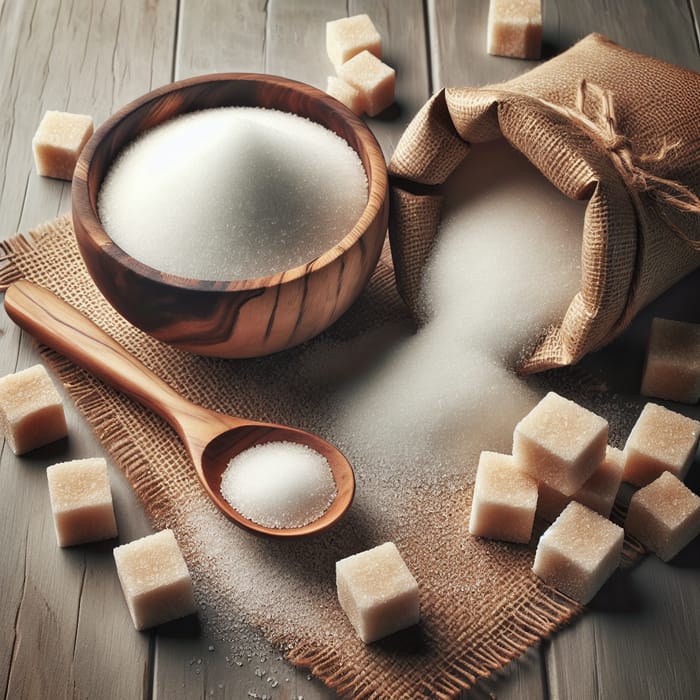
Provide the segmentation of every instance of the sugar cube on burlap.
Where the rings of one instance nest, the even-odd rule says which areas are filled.
[[[336,562],[336,578],[338,601],[362,642],[369,643],[416,624],[420,618],[418,585],[393,542],[386,543],[343,559]]]
[[[527,543],[531,537],[538,497],[537,482],[530,476],[518,470],[515,466],[512,456],[493,452],[483,451],[480,456],[476,476],[468,531],[473,535],[519,543]]]
[[[543,483],[539,483],[539,492],[537,514],[546,520],[552,522],[566,506],[571,501],[576,501],[590,508],[605,517],[609,517],[620,486],[624,463],[624,455],[622,451],[616,448],[608,446],[603,460],[586,482],[579,489],[576,493],[569,497],[565,496],[557,490]]]
[[[515,427],[513,442],[513,455],[517,467],[566,496],[572,496],[593,473],[605,456],[608,436],[608,424],[606,420],[572,401],[550,391]]]

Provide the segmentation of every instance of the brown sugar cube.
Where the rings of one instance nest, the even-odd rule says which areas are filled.
[[[36,167],[39,175],[71,181],[76,163],[83,148],[93,133],[93,122],[91,116],[49,110],[45,112],[33,139],[32,143]]]
[[[366,102],[366,113],[371,117],[375,116],[385,110],[394,102],[395,86],[395,70],[384,63],[368,51],[362,51],[338,68],[338,76],[343,80],[358,89]]]
[[[49,493],[58,545],[63,547],[117,537],[117,526],[115,518],[106,461],[101,458],[77,460],[56,464],[47,469]]]
[[[336,578],[338,601],[361,640],[367,644],[418,623],[420,617],[418,585],[393,542],[386,543],[340,560],[336,564]]]
[[[531,537],[538,497],[537,482],[530,476],[516,469],[512,456],[493,452],[483,451],[480,456],[475,482],[469,526],[469,531],[472,535],[519,543],[528,543]]]
[[[700,498],[689,489],[675,476],[669,472],[664,472],[661,476],[635,493],[631,499],[625,524],[625,530],[635,537],[648,549],[665,561],[669,561],[696,537],[700,534]]]
[[[36,365],[25,370],[0,378],[0,427],[10,447],[16,455],[20,455],[67,436],[67,426],[61,398],[43,366]]]
[[[636,422],[625,444],[625,467],[622,479],[637,486],[645,486],[658,477],[665,471],[669,471],[680,479],[684,477],[694,458],[700,433],[700,422],[694,420],[657,404],[647,403]]]
[[[606,420],[573,402],[550,391],[515,427],[513,443],[513,455],[518,468],[566,496],[572,496],[592,474],[604,458],[608,436],[608,424]]]
[[[696,403],[700,398],[700,324],[654,318],[652,322],[641,389],[641,393],[646,396],[687,403]]]
[[[552,522],[571,500],[581,503],[605,517],[609,516],[620,486],[624,463],[624,456],[621,450],[608,446],[606,450],[606,456],[598,467],[578,491],[573,496],[568,497],[543,483],[538,484],[538,497],[537,514],[546,520]]]
[[[488,16],[487,39],[487,52],[492,55],[529,59],[536,59],[540,57],[542,32],[542,15],[541,0],[490,0]]]
[[[366,100],[364,95],[355,87],[335,76],[328,76],[326,93],[338,100],[357,115],[363,114],[366,108]]]
[[[533,572],[545,582],[582,604],[588,603],[617,568],[619,564],[624,536],[623,529],[580,503],[572,501],[549,528],[541,536],[536,552],[533,568]]]
[[[344,63],[365,49],[381,60],[382,55],[381,38],[368,15],[361,14],[332,21],[326,23],[326,45],[328,55],[336,70]]]
[[[194,613],[196,609],[191,578],[186,564],[172,530],[167,529],[113,549],[118,575],[134,625],[139,630],[149,628]]]

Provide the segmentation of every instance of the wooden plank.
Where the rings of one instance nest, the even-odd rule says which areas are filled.
[[[429,95],[422,2],[418,0],[408,2],[355,2],[310,0],[302,4],[271,0],[267,3],[209,1],[205,3],[183,0],[180,11],[180,25],[176,55],[176,78],[203,73],[221,71],[250,71],[277,74],[325,89],[327,76],[334,71],[325,51],[325,25],[327,21],[362,12],[369,13],[385,41],[386,60],[396,67],[398,75],[397,97],[402,109],[391,111],[381,119],[367,120],[388,156],[408,121]],[[332,698],[336,695],[302,671],[295,671],[278,659],[256,662],[237,655],[236,644],[226,645],[205,636],[183,639],[162,634],[157,641],[155,659],[154,697],[173,699],[196,696],[231,697],[277,697]],[[201,48],[201,36],[207,36],[206,51]],[[276,680],[278,684],[274,689],[270,684]]]
[[[700,50],[700,0],[689,0],[689,6],[692,17],[693,22],[693,26],[696,42],[699,52]]]
[[[552,697],[561,699],[587,697],[615,698],[621,697],[696,698],[700,680],[696,657],[687,650],[699,648],[700,634],[697,613],[700,602],[700,573],[696,570],[668,566],[651,557],[631,571],[618,573],[603,590],[580,620],[556,637],[547,652],[548,679]],[[581,3],[571,2],[552,4],[556,12],[549,16],[545,28],[545,37],[557,51],[591,31],[598,31],[625,46],[695,70],[700,69],[697,39],[689,4],[679,0],[665,4],[663,13],[650,1],[635,4],[598,2]],[[644,347],[643,316],[619,342],[623,348]],[[688,313],[690,300],[698,297],[697,281],[684,295],[676,297],[675,318],[682,318]],[[638,356],[636,370],[627,385],[615,388],[622,394],[637,395],[641,360]],[[652,308],[664,309],[663,303]]]
[[[700,540],[696,540],[669,565],[651,555],[629,570],[618,571],[591,603],[585,614],[569,628],[556,636],[547,652],[548,677],[553,697],[564,700],[585,697],[615,698],[622,697],[696,698],[700,680],[696,651],[700,641]],[[649,327],[654,315],[700,323],[700,312],[695,301],[700,295],[700,271],[682,281],[641,313],[621,337],[595,357],[586,359],[583,364],[608,384],[610,392],[639,403],[639,388]],[[688,486],[700,494],[700,463],[696,460],[687,479]],[[700,407],[669,403],[669,407],[700,420]]]
[[[669,678],[666,659],[676,657],[687,658],[686,648],[697,648],[698,625],[686,626],[680,640],[674,640],[670,630],[679,615],[689,616],[697,607],[698,577],[683,571],[685,585],[680,584],[677,572],[656,566],[654,561],[629,575],[640,580],[638,585],[651,594],[653,577],[658,577],[660,598],[633,618],[635,633],[633,637],[625,626],[630,615],[613,615],[614,605],[607,612],[594,609],[547,645],[539,667],[548,669],[541,680],[536,673],[530,673],[529,685],[517,689],[513,697],[545,697],[550,689],[554,698],[609,697],[672,697],[674,693],[688,693],[694,681],[697,687],[697,668],[685,663],[674,681]],[[697,36],[687,29],[694,24],[686,3],[681,1],[668,4],[662,14],[654,2],[550,2],[544,1],[544,56],[562,51],[591,31],[599,31],[626,46],[698,70]],[[479,85],[506,80],[532,67],[536,63],[486,55],[485,49],[486,23],[488,1],[468,3],[435,0],[428,5],[434,90],[444,86]],[[484,682],[473,692],[510,692],[514,682],[511,677],[508,684]],[[659,656],[655,628],[662,625],[666,653]],[[674,611],[664,620],[657,610],[658,604],[668,610],[670,595]],[[521,661],[508,668],[513,673],[523,673]],[[622,592],[617,587],[611,595]],[[628,655],[636,660],[630,664]]]
[[[697,611],[700,604],[700,574],[696,571],[664,566],[652,557],[630,572],[620,572],[608,584],[579,621],[556,637],[547,650],[548,681],[553,698],[599,697],[604,698],[630,697],[687,698],[696,697],[700,676],[696,660],[687,650],[697,648],[700,638]],[[545,13],[545,37],[555,51],[561,50],[591,31],[598,31],[625,46],[698,71],[700,63],[689,5],[681,0],[665,3],[663,13],[652,0],[642,3],[611,3],[599,1],[586,3],[568,2],[550,3],[551,13]],[[630,383],[611,388],[622,395],[637,396],[642,357],[638,356],[633,376],[613,372],[605,375],[611,377],[626,376]],[[630,347],[644,348],[645,336],[639,331],[645,324],[644,314],[619,342],[628,353]],[[690,300],[698,297],[697,283],[677,299],[674,318],[682,318],[688,313]],[[688,624],[678,626],[679,620],[687,620]],[[601,356],[616,352],[613,347]],[[669,659],[673,659],[673,671],[669,667]],[[653,308],[663,309],[663,303]]]
[[[534,66],[537,62],[489,56],[485,49],[488,0],[465,3],[454,0],[431,0],[427,3],[430,43],[430,59],[433,92],[448,86],[477,86],[507,80]],[[544,680],[546,676],[543,654],[539,645],[532,648],[518,660],[510,664],[492,678],[481,681],[463,697],[478,699],[497,696],[501,698],[545,698],[547,692]]]
[[[258,72],[275,73],[314,84],[313,74],[299,70],[299,66],[319,64],[309,60],[310,51],[315,53],[321,25],[325,31],[325,15],[345,7],[344,3],[304,3],[303,7],[289,3],[218,0],[182,0],[175,62],[177,79],[212,72]],[[253,644],[246,640],[223,643],[204,629],[178,634],[159,634],[155,645],[153,687],[153,697],[174,700],[196,697],[260,698],[264,696],[302,697],[312,700],[335,697],[333,693],[301,671],[296,671],[279,658],[279,653],[259,641]],[[251,648],[264,650],[254,655],[247,653]],[[207,37],[207,43],[200,41],[203,36]]]
[[[427,18],[422,1],[412,0],[375,2],[371,0],[352,0],[349,14],[368,13],[382,37],[383,60],[396,70],[396,104],[375,118],[365,118],[383,149],[386,159],[390,159],[399,140],[406,127],[431,94],[428,53]],[[333,68],[326,58],[329,74]]]
[[[113,543],[61,550],[56,546],[47,493],[45,467],[54,462],[101,454],[99,445],[67,401],[70,440],[17,459],[3,442],[0,458],[0,507],[6,518],[0,537],[5,564],[0,571],[0,587],[4,598],[0,613],[0,681],[7,697],[134,697],[141,696],[149,662],[149,637],[134,632],[115,574],[111,552]],[[0,234],[4,237],[34,226],[69,208],[70,185],[35,175],[30,141],[45,108],[91,113],[98,123],[124,102],[170,78],[176,5],[174,0],[159,3],[105,2],[48,0],[41,3],[0,3],[0,63],[10,69],[0,72],[0,82],[5,98],[0,113],[0,162],[4,163],[0,180]],[[24,338],[2,312],[0,316],[0,375],[37,363],[38,358],[29,338]],[[121,538],[129,539],[147,532],[147,524],[130,488],[116,470],[111,471]]]
[[[265,72],[265,59],[267,8],[268,2],[261,0],[181,0],[180,6],[174,77],[178,79],[216,72]]]
[[[491,56],[486,53],[486,34],[488,7],[488,0],[465,3],[454,0],[430,0],[428,4],[430,35],[430,48],[433,92],[445,87],[479,86],[508,80],[535,66],[538,62],[501,57]]]

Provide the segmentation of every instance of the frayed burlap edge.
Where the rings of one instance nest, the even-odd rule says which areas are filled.
[[[442,661],[421,688],[402,684],[400,677],[388,689],[376,668],[342,667],[337,651],[303,643],[290,647],[280,640],[280,650],[293,665],[306,668],[343,697],[367,699],[386,697],[387,690],[393,697],[424,697],[451,698],[468,689],[522,655],[527,649],[579,616],[584,607],[533,577],[529,595],[515,607],[509,608],[487,643],[467,643],[456,652]],[[40,345],[41,356],[65,387],[103,447],[130,482],[152,523],[163,526],[171,514],[170,494],[154,479],[147,456],[120,421],[114,404],[115,392],[59,354]],[[29,275],[19,261],[25,262],[36,253],[44,236],[70,225],[70,217],[63,217],[39,227],[28,234],[0,242],[0,292],[12,283]],[[623,566],[631,566],[645,551],[639,544],[625,539]],[[624,520],[625,506],[616,505],[616,517],[620,523]]]
[[[448,660],[445,667],[437,668],[433,679],[426,679],[424,693],[417,697],[433,697],[447,700],[472,687],[481,679],[486,678],[523,654],[529,647],[546,638],[578,616],[584,609],[581,605],[557,591],[533,580],[533,596],[511,614],[491,640],[479,646],[466,646],[459,655]],[[369,674],[358,673],[357,669],[339,669],[335,652],[302,647],[289,655],[289,660],[296,665],[306,667],[315,675],[324,679],[325,683],[343,697],[351,697],[358,700],[369,700],[388,696],[377,691],[376,679]],[[395,688],[396,693],[403,690]]]

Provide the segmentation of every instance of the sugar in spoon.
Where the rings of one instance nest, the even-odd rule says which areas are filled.
[[[42,343],[59,352],[103,381],[159,415],[174,428],[184,444],[201,483],[212,502],[231,520],[250,531],[278,537],[301,536],[320,532],[332,526],[348,509],[354,496],[355,482],[351,465],[338,449],[317,435],[287,426],[244,419],[209,410],[185,399],[79,311],[46,289],[26,280],[11,284],[5,294],[5,308],[11,319]],[[286,441],[304,444],[326,458],[335,481],[337,495],[326,511],[317,519],[301,527],[281,528],[263,526],[245,517],[230,505],[222,495],[220,489],[222,475],[232,457],[252,446],[272,441]]]

